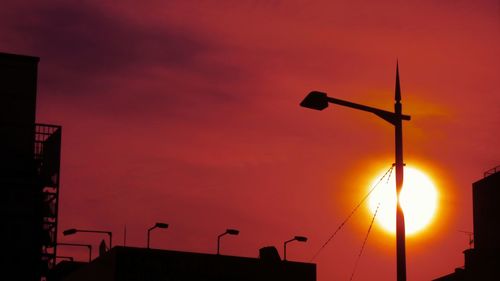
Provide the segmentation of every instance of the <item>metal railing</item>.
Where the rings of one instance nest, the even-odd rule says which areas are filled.
[[[500,171],[500,165],[497,166],[484,172],[484,177],[487,177],[496,173]]]
[[[34,155],[33,155],[36,165],[37,182],[42,190],[43,198],[43,207],[42,211],[43,223],[43,235],[41,252],[42,256],[42,268],[53,269],[56,263],[57,234],[58,216],[59,183],[60,171],[61,135],[61,126],[45,124],[35,124]],[[47,275],[42,272],[42,280],[47,280]]]

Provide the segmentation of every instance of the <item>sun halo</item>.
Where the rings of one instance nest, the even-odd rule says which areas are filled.
[[[429,227],[436,214],[438,198],[438,194],[435,186],[431,179],[423,172],[407,165],[404,169],[404,174],[403,189],[401,193],[401,203],[405,218],[405,229],[408,236],[414,235]],[[388,181],[386,176],[381,182],[380,180],[385,172],[380,174],[373,182],[369,189],[378,184],[370,196],[368,206],[372,216],[377,209],[376,223],[389,233],[395,233],[396,225],[396,201],[395,178],[394,170]]]

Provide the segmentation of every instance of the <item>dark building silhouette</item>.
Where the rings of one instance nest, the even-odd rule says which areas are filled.
[[[59,168],[61,133],[61,126],[35,124],[37,80],[37,70],[39,58],[28,56],[0,53],[0,128],[1,132],[0,143],[0,154],[3,158],[0,162],[0,184],[3,194],[4,218],[2,222],[2,234],[3,242],[2,265],[4,269],[1,275],[11,280],[38,280],[45,279],[49,269],[55,266],[59,177]]]
[[[54,268],[50,270],[48,277],[48,281],[59,281],[63,280],[63,278],[88,264],[87,262],[83,262],[71,260],[72,261],[64,260],[60,260]]]
[[[141,248],[123,247],[117,246],[95,259],[91,263],[80,265],[72,271],[57,270],[62,263],[57,265],[56,270],[59,274],[53,280],[64,281],[154,281],[240,281],[316,281],[316,265],[311,263],[294,262],[281,260],[275,248],[269,247],[261,249],[259,258],[240,257],[210,254],[184,252]],[[69,266],[65,264],[65,269]]]
[[[477,182],[473,183],[473,203],[474,237],[474,248],[468,249],[463,252],[465,262],[463,268],[457,268],[454,273],[435,279],[435,281],[470,281],[468,280],[481,281],[500,280],[500,166],[499,166],[485,173],[485,177]]]
[[[6,217],[3,222],[3,234],[2,276],[8,280],[31,281],[46,280],[50,281],[103,280],[115,281],[122,280],[174,280],[181,281],[218,280],[265,281],[269,280],[316,281],[316,264],[282,261],[275,247],[266,247],[261,249],[259,258],[253,258],[126,247],[114,247],[108,251],[102,250],[99,257],[90,262],[61,261],[56,266],[59,183],[60,170],[61,130],[60,126],[35,123],[36,113],[37,72],[39,57],[0,53],[0,128],[2,132],[0,139],[0,152],[2,156],[0,163],[0,185],[4,193],[4,205]]]

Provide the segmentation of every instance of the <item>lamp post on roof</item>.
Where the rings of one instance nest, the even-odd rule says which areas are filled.
[[[225,232],[219,235],[218,234],[217,247],[217,255],[221,254],[220,253],[220,241],[221,237],[228,234],[231,235],[239,235],[239,230],[233,229],[227,229]]]
[[[58,246],[65,246],[82,247],[87,247],[89,251],[89,262],[91,262],[92,258],[92,246],[90,244],[86,244],[70,243],[57,243]],[[71,261],[73,261],[73,259],[71,256]],[[63,257],[58,257],[61,258]],[[56,258],[58,258],[57,256]],[[66,256],[65,258],[67,258]]]
[[[170,226],[166,223],[157,222],[154,226],[148,229],[147,234],[147,247],[149,250],[150,246],[150,233],[153,229],[157,228],[166,229]]]
[[[72,228],[63,231],[63,235],[66,236],[76,234],[77,232],[94,233],[103,233],[108,235],[109,237],[109,242],[110,250],[112,247],[112,233],[111,231],[93,230],[85,230]]]
[[[412,118],[408,115],[402,115],[401,94],[399,76],[399,69],[397,63],[396,74],[395,99],[394,112],[384,110],[363,105],[343,100],[330,97],[325,93],[314,91],[308,94],[304,100],[299,104],[303,107],[318,110],[322,110],[328,107],[329,103],[335,104],[360,110],[372,113],[383,119],[391,124],[395,127],[395,151],[396,183],[397,204],[396,215],[396,233],[397,255],[397,281],[406,281],[406,275],[405,240],[405,224],[403,211],[400,202],[400,195],[403,183],[403,168],[404,164],[403,159],[402,124],[403,119],[407,121]]]
[[[283,254],[284,256],[283,260],[286,261],[286,248],[288,243],[294,241],[303,242],[307,242],[308,238],[303,236],[295,236],[295,237],[291,239],[284,242],[284,250]]]

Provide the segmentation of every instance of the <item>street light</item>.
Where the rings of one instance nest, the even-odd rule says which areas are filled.
[[[400,194],[403,183],[403,168],[404,164],[403,159],[402,124],[402,120],[411,120],[410,116],[402,114],[401,94],[399,76],[398,64],[397,63],[396,74],[395,99],[394,112],[387,111],[359,104],[330,97],[325,93],[313,91],[299,104],[303,107],[318,110],[322,110],[328,107],[328,103],[331,103],[373,113],[391,124],[395,127],[395,150],[396,182],[397,203],[396,218],[396,233],[397,255],[397,281],[406,281],[405,235],[405,225],[404,216],[400,202]]]
[[[88,244],[84,244],[70,243],[57,243],[58,246],[65,246],[82,247],[87,247],[89,250],[89,262],[91,262],[92,258],[92,246]]]
[[[308,239],[307,237],[301,236],[295,236],[295,237],[291,239],[284,242],[284,261],[286,261],[286,248],[288,243],[294,241],[302,242],[306,242]]]
[[[163,223],[157,222],[154,226],[148,229],[147,234],[147,246],[148,250],[150,247],[150,233],[153,229],[158,228],[165,229],[169,227],[169,225],[165,223]]]
[[[103,233],[108,235],[109,236],[109,240],[110,250],[112,247],[112,232],[110,231],[92,230],[84,230],[72,228],[73,229],[68,229],[63,231],[63,235],[65,236],[72,235],[78,232],[95,233]]]
[[[227,234],[232,235],[237,235],[239,234],[239,230],[233,229],[227,229],[226,231],[218,236],[217,245],[217,255],[221,254],[220,253],[220,238],[225,235]]]

